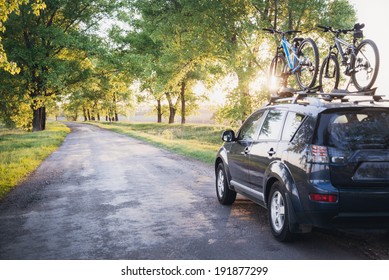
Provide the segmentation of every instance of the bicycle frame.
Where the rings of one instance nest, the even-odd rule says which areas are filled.
[[[283,36],[281,39],[281,43],[279,47],[280,50],[282,48],[284,51],[285,56],[287,60],[288,65],[291,70],[291,73],[294,74],[294,72],[298,69],[299,65],[300,64],[296,62],[300,62],[296,54],[297,50],[297,48],[296,48]],[[290,52],[291,49],[292,55]]]
[[[288,77],[293,74],[296,76],[296,80],[302,90],[303,89],[312,88],[315,84],[317,75],[319,62],[318,59],[318,51],[315,42],[310,38],[303,38],[295,37],[289,42],[287,37],[295,33],[300,33],[302,32],[297,30],[279,31],[272,29],[263,29],[270,33],[280,35],[281,39],[279,45],[276,50],[276,55],[272,60],[270,70],[271,70],[270,75],[277,77],[281,85],[286,86]],[[282,66],[277,67],[278,63]]]
[[[348,57],[347,57],[343,48],[342,49],[342,45],[347,47],[344,49],[349,50],[351,50],[351,55],[355,55],[355,45],[349,43],[344,40],[337,37],[335,37],[335,45],[331,48],[335,48],[334,47],[338,50],[338,52],[342,59],[342,64],[343,66],[347,66],[348,61]]]

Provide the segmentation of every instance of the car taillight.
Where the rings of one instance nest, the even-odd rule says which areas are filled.
[[[329,163],[329,159],[328,154],[327,147],[325,146],[311,145],[308,160],[312,163]]]
[[[309,193],[309,197],[312,201],[323,202],[327,202],[332,203],[337,202],[337,195],[329,194],[323,194],[311,193],[310,195]]]
[[[330,158],[331,163],[340,164],[342,164],[347,163],[347,162],[352,154],[353,153],[352,151],[344,150],[336,148],[329,147],[328,149],[328,153]]]

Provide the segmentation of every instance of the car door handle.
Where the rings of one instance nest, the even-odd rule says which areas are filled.
[[[274,156],[272,155],[276,154],[276,150],[275,152],[273,148],[272,148],[267,152],[269,156]]]

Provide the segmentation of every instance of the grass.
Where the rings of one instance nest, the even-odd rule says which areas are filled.
[[[92,124],[123,134],[151,143],[157,146],[174,152],[183,155],[208,163],[213,163],[216,153],[222,144],[221,135],[226,128],[222,126],[186,124],[185,125],[177,124],[151,123],[110,123],[106,122],[100,123],[92,122]]]
[[[34,133],[17,130],[10,130],[6,129],[0,125],[0,199],[2,199],[13,187],[19,183],[29,174],[36,169],[45,158],[59,147],[67,134],[70,130],[65,125],[55,122],[48,122],[45,131],[33,132]]]

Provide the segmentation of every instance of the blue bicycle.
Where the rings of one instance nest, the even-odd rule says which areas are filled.
[[[287,81],[290,75],[295,75],[299,86],[303,90],[308,90],[314,87],[315,85],[319,67],[319,55],[316,43],[310,38],[300,38],[294,37],[291,44],[286,37],[293,34],[301,33],[301,31],[294,30],[284,31],[280,31],[273,29],[262,29],[272,34],[277,34],[281,36],[281,42],[276,51],[276,54],[272,60],[270,68],[271,89],[278,89],[287,86]]]

